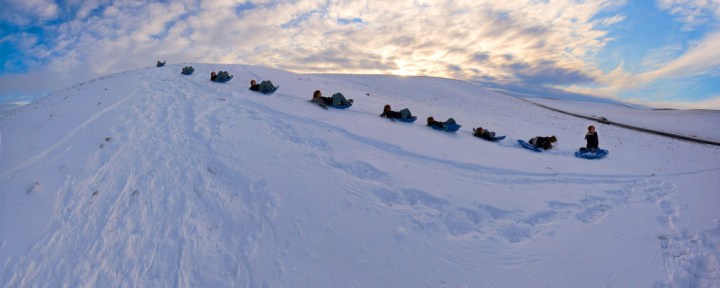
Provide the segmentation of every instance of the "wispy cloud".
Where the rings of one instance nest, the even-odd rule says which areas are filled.
[[[682,77],[696,75],[702,73],[706,73],[713,69],[720,69],[720,58],[718,52],[720,49],[720,31],[710,35],[694,44],[682,55],[656,70],[640,74],[639,78],[645,81],[653,80],[663,77]]]
[[[649,70],[639,73],[629,73],[622,68],[622,63],[614,70],[596,77],[597,83],[601,86],[587,87],[574,85],[564,88],[569,91],[615,98],[623,91],[640,89],[656,82],[682,80],[676,83],[677,88],[685,88],[695,84],[691,81],[685,81],[684,79],[706,75],[710,76],[715,75],[720,71],[720,58],[717,53],[720,49],[720,32],[716,32],[692,44],[683,51],[677,44],[657,50],[646,58],[644,63]],[[661,101],[662,97],[667,97],[666,93],[656,93],[644,101]],[[710,101],[705,103],[716,103]]]
[[[720,107],[720,95],[716,95],[706,99],[695,101],[680,100],[670,101],[654,101],[650,102],[645,99],[625,99],[626,102],[628,102],[654,108],[665,108],[670,107],[678,109],[711,109],[708,107]]]
[[[653,50],[648,53],[642,62],[642,66],[647,70],[651,70],[658,69],[666,65],[674,59],[683,53],[684,47],[679,43],[672,43],[670,45]]]
[[[35,21],[45,21],[53,19],[58,16],[58,7],[53,1],[43,0],[7,0],[2,3],[3,8],[0,12],[0,18],[11,23],[19,25],[28,25]]]
[[[657,0],[658,6],[662,9],[668,10],[670,14],[677,16],[679,21],[685,23],[685,29],[692,30],[699,26],[720,18],[720,2],[715,0]]]

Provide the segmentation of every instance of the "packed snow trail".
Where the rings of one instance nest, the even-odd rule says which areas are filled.
[[[95,134],[100,148],[90,155],[80,169],[94,174],[87,177],[68,177],[59,190],[57,204],[51,226],[56,230],[31,249],[35,255],[57,255],[60,259],[31,264],[32,269],[21,269],[9,280],[20,284],[57,282],[72,286],[156,286],[160,285],[191,286],[195,283],[224,285],[228,283],[251,283],[247,258],[257,244],[249,241],[267,228],[264,221],[273,214],[273,195],[266,191],[262,180],[236,175],[229,179],[224,177],[223,173],[231,174],[231,169],[223,165],[220,155],[205,152],[213,146],[213,131],[205,131],[196,121],[216,121],[222,104],[212,99],[187,93],[198,90],[180,81],[179,85],[153,86],[149,83],[137,88],[145,95],[132,95],[115,110],[131,111],[119,116],[107,110],[96,115],[80,130],[104,133],[68,134],[76,139],[93,139],[88,134]],[[193,275],[196,265],[217,271],[211,275]],[[219,231],[224,231],[224,239],[214,240]],[[227,265],[224,260],[239,258],[237,262]],[[110,122],[115,127],[96,127]],[[53,252],[59,247],[66,247],[62,253]],[[79,274],[67,274],[66,271],[79,271]],[[98,257],[87,259],[87,253]],[[202,114],[212,116],[199,119]],[[76,243],[68,248],[65,243]],[[74,259],[66,262],[61,259]]]
[[[576,145],[566,143],[538,156],[509,143],[540,133],[555,133],[564,143],[581,142],[585,123],[459,81],[431,78],[302,75],[252,66],[193,64],[197,71],[191,76],[179,75],[181,64],[115,74],[63,91],[0,120],[4,140],[34,137],[33,146],[4,142],[0,156],[0,206],[1,219],[0,282],[5,286],[35,286],[330,287],[461,287],[492,286],[515,287],[712,287],[718,285],[718,195],[710,193],[718,184],[717,149],[645,135],[637,136],[613,127],[601,127],[605,147],[613,147],[613,153],[601,162],[579,160],[572,155]],[[396,107],[409,107],[418,116],[453,117],[468,130],[478,122],[510,135],[501,143],[481,141],[467,133],[448,135],[418,124],[393,123],[376,116],[387,102]],[[357,101],[350,110],[321,110],[306,102],[315,88],[329,94],[339,91]],[[249,79],[271,80],[282,88],[270,97],[246,90]],[[213,70],[229,70],[235,77],[228,83],[212,83],[206,76]],[[644,151],[676,151],[645,157]]]

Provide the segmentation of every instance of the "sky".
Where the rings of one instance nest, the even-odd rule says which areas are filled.
[[[333,73],[418,75],[451,78],[495,85],[542,94],[555,90],[594,96],[651,107],[720,109],[720,0],[653,0],[479,1],[216,1],[96,1],[0,0],[0,83],[0,103],[26,103],[60,89],[107,74],[154,65],[159,60],[175,63],[210,63],[259,65],[301,73]]]

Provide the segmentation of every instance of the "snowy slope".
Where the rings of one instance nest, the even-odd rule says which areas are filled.
[[[155,286],[208,287],[720,287],[720,160],[720,149],[597,124],[601,146],[612,151],[607,158],[595,162],[576,158],[571,154],[582,145],[587,121],[564,115],[460,81],[434,78],[357,75],[302,75],[255,66],[194,64],[195,75],[180,76],[181,64],[118,73],[73,86],[0,118],[0,286],[142,287]],[[339,91],[356,102],[352,108],[323,110],[307,101],[316,88],[328,96]],[[557,148],[537,154],[519,147],[514,140],[553,134],[560,139]],[[377,117],[384,104],[410,108],[420,119],[415,123],[400,123]],[[464,127],[457,133],[438,132],[423,125],[425,117],[454,118]],[[281,88],[271,96],[247,90],[250,79],[271,80]],[[470,136],[474,126],[483,126],[509,138],[495,144]],[[229,70],[235,77],[228,83],[211,83],[207,77],[212,70]]]
[[[539,104],[584,116],[597,117],[604,117],[610,121],[669,133],[718,142],[720,139],[720,129],[717,129],[717,123],[720,123],[720,111],[716,110],[669,110],[635,109],[630,107],[608,103],[590,103],[582,101],[538,98],[527,99]]]

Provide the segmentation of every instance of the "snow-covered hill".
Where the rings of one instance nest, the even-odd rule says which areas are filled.
[[[184,64],[122,72],[70,87],[0,118],[0,283],[1,287],[56,286],[85,287],[666,287],[720,287],[720,149],[599,124],[552,112],[518,99],[498,94],[465,82],[437,78],[354,75],[302,75],[255,66],[195,64],[195,75],[179,75]],[[591,161],[573,157],[589,124],[597,126],[602,147],[612,151],[606,159]],[[307,101],[317,88],[327,96],[339,91],[356,101],[352,108],[323,110]],[[519,147],[515,140],[556,134],[559,146],[538,154]],[[385,103],[398,110],[407,107],[421,119],[414,123],[399,123],[378,117]],[[456,133],[439,132],[422,125],[428,115],[443,120],[451,116],[464,126]],[[271,96],[247,90],[250,79],[271,80],[281,88]],[[496,144],[471,136],[471,127],[483,126],[509,138]],[[208,74],[214,70],[229,70],[235,77],[228,83],[210,83]]]
[[[720,142],[720,129],[716,129],[717,123],[720,123],[720,111],[716,110],[677,110],[667,109],[663,110],[643,109],[634,109],[630,107],[609,103],[591,103],[579,101],[572,101],[566,100],[534,98],[529,100],[548,107],[552,107],[564,111],[571,111],[576,114],[591,117],[604,117],[610,121],[647,129],[716,142]]]

